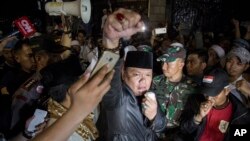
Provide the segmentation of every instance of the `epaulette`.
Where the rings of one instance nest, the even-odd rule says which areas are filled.
[[[37,80],[33,78],[31,78],[27,80],[21,87],[26,90],[28,91],[36,84]]]

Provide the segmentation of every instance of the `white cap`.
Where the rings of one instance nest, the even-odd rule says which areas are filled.
[[[80,44],[78,40],[72,40],[71,42],[71,46],[80,46]]]
[[[225,52],[223,48],[221,46],[217,45],[212,45],[211,47],[216,53],[220,59],[224,57],[225,56]]]
[[[173,43],[169,46],[174,47],[180,47],[184,48],[183,44],[176,42],[174,43]]]

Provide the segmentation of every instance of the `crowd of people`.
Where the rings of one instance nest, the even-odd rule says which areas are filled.
[[[250,27],[241,27],[238,20],[233,19],[231,31],[226,31],[234,34],[219,33],[211,37],[205,31],[201,39],[203,46],[198,46],[193,38],[182,34],[178,29],[171,28],[171,24],[167,25],[168,33],[156,36],[149,28],[146,32],[143,28],[146,24],[142,19],[141,15],[133,10],[120,8],[107,16],[102,27],[102,38],[95,38],[81,29],[74,35],[65,27],[62,31],[43,33],[37,36],[26,39],[11,37],[7,38],[0,43],[1,62],[0,71],[0,88],[1,92],[0,105],[0,135],[7,140],[21,141],[28,140],[46,141],[50,140],[57,141],[67,140],[72,141],[175,141],[215,141],[232,140],[231,136],[230,127],[243,125],[250,125],[250,77],[249,73],[250,53]],[[112,70],[108,72],[110,65],[105,65],[91,78],[91,72],[104,50],[119,54],[120,58]],[[39,109],[49,112],[45,119],[32,131],[28,131],[35,109]],[[62,40],[70,40],[70,45]]]

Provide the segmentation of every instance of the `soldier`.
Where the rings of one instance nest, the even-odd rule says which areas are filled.
[[[153,83],[151,87],[151,90],[155,92],[157,94],[157,98],[161,107],[161,110],[166,113],[167,124],[166,135],[168,136],[165,138],[172,138],[169,135],[178,130],[179,122],[179,118],[187,99],[188,95],[195,92],[196,91],[195,89],[196,83],[189,78],[183,74],[183,68],[185,64],[186,52],[182,44],[178,43],[171,43],[170,48],[166,49],[164,54],[158,58],[157,57],[157,61],[162,61],[162,66],[163,74],[161,75],[155,76],[153,79]]]

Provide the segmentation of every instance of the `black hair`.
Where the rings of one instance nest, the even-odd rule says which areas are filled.
[[[198,58],[204,63],[208,63],[208,54],[206,50],[204,49],[197,49],[190,51],[188,55],[193,54],[199,55],[198,56]]]
[[[44,91],[46,95],[46,92],[49,96],[58,102],[62,102],[66,97],[67,90],[70,86],[70,85],[74,83],[82,73],[83,72],[79,63],[77,57],[72,56],[62,61],[51,64],[50,64],[41,70],[40,73],[42,77],[41,82],[44,87]]]
[[[56,86],[51,87],[47,88],[50,90],[47,90],[49,96],[54,100],[58,102],[59,102],[59,103],[64,101],[66,97],[67,91],[69,88],[72,83],[73,85],[74,79],[68,79],[68,81],[61,84],[56,85]]]
[[[81,33],[86,37],[86,35],[87,35],[85,30],[83,29],[79,29],[76,34],[77,36],[80,32]]]
[[[25,45],[30,45],[30,43],[29,39],[21,39],[23,40],[18,40],[14,47],[12,51],[13,51],[13,54],[15,54],[22,50],[24,44]]]

